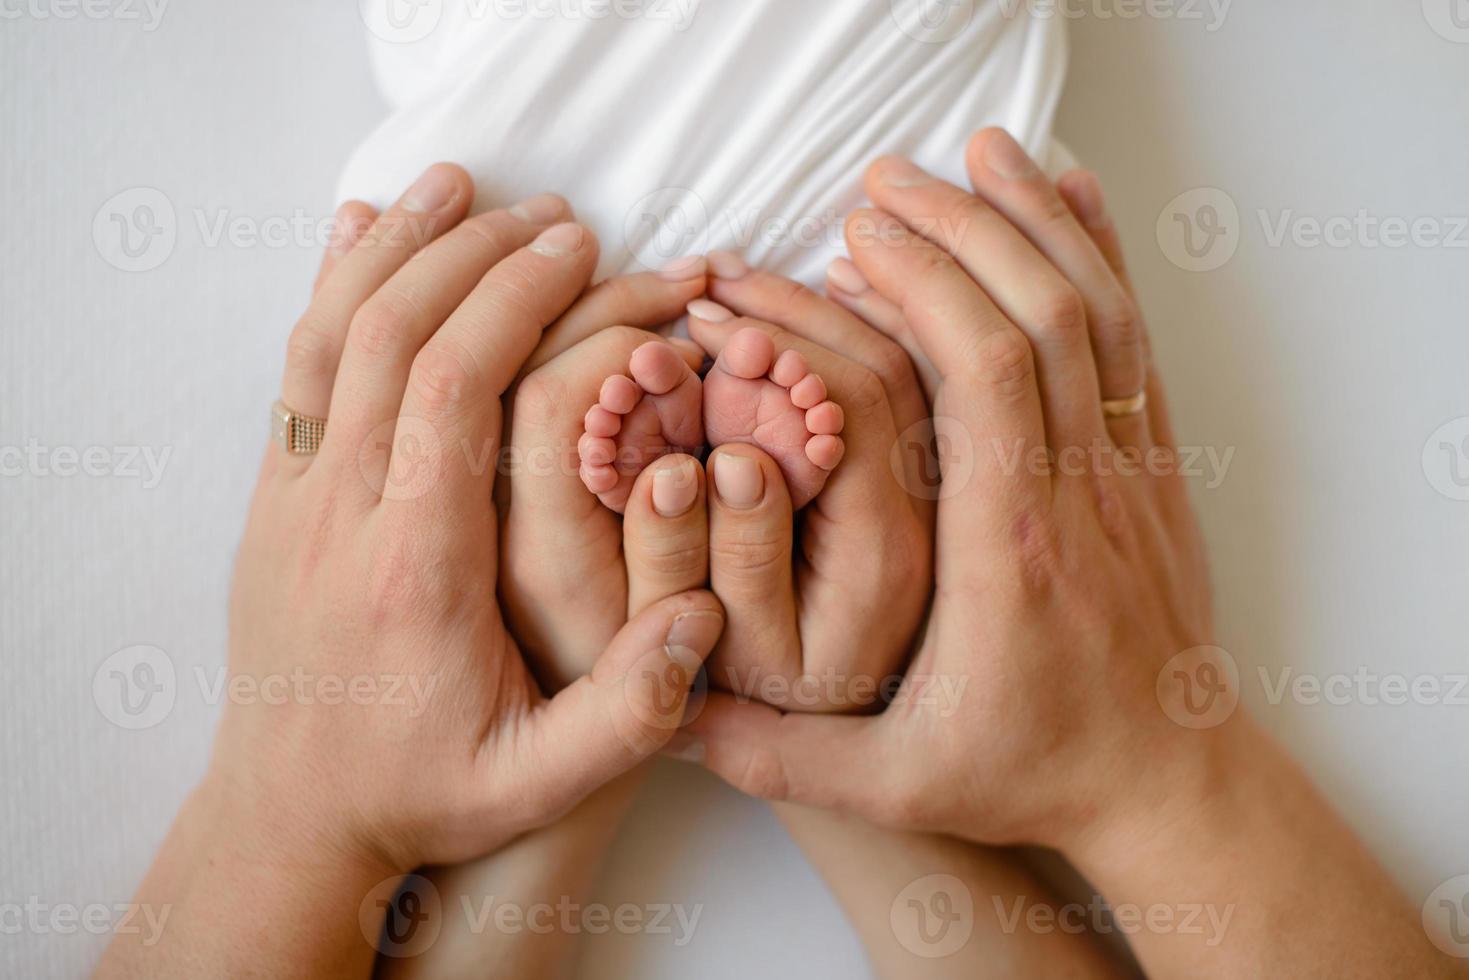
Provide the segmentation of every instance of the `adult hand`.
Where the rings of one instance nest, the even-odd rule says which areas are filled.
[[[946,439],[938,529],[935,605],[911,676],[964,678],[963,709],[946,715],[921,698],[904,698],[878,718],[816,718],[726,700],[711,700],[693,727],[709,767],[749,793],[849,810],[886,824],[938,830],[982,842],[1035,842],[1058,848],[1115,906],[1148,916],[1125,927],[1145,968],[1153,975],[1461,975],[1426,939],[1418,914],[1290,759],[1240,711],[1232,661],[1215,648],[1203,547],[1177,467],[1173,432],[1118,244],[1094,176],[1076,172],[1054,187],[1007,134],[991,129],[970,143],[972,194],[934,178],[905,160],[881,159],[868,173],[867,190],[881,211],[858,212],[848,221],[850,303],[913,354],[934,386],[936,426]]]
[[[144,952],[155,976],[204,961],[212,972],[322,973],[350,969],[342,951],[367,952],[358,920],[367,882],[431,863],[453,862],[489,852],[526,829],[552,821],[584,796],[656,751],[676,730],[690,682],[718,638],[724,617],[709,593],[686,593],[651,606],[616,635],[591,674],[545,701],[504,625],[497,603],[498,530],[486,460],[497,459],[503,421],[500,399],[550,324],[582,293],[596,263],[597,244],[558,197],[535,198],[513,209],[464,218],[473,194],[468,176],[456,166],[437,165],[332,268],[291,338],[282,399],[297,411],[330,419],[318,455],[290,455],[273,445],[266,455],[238,562],[231,611],[231,691],[291,689],[287,697],[230,698],[206,777],[142,891],[180,905],[167,945]],[[290,959],[273,970],[260,950],[210,932],[235,902],[253,900],[262,931],[273,916]],[[287,892],[263,902],[262,886]]]
[[[947,441],[938,524],[935,604],[912,675],[964,680],[963,709],[945,714],[928,699],[909,697],[876,719],[810,719],[725,703],[709,705],[698,724],[711,767],[756,794],[853,809],[880,822],[943,831],[980,841],[1070,844],[1102,819],[1165,814],[1205,771],[1196,756],[1209,741],[1186,732],[1161,711],[1154,688],[1164,662],[1212,639],[1205,565],[1185,488],[1171,467],[1172,437],[1158,380],[1147,372],[1141,321],[1115,270],[1055,189],[1006,134],[991,131],[976,139],[969,157],[976,195],[947,184],[896,158],[879,161],[868,174],[868,191],[882,211],[857,212],[846,226],[854,264],[884,304],[873,319],[933,372],[936,425]],[[1101,401],[1135,395],[1147,386],[1148,411],[1108,421]],[[1133,472],[1111,454],[1124,447],[1154,462]]]

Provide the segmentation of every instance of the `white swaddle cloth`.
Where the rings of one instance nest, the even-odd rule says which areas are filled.
[[[889,152],[906,154],[936,173],[967,187],[962,153],[969,136],[986,125],[1005,125],[1049,170],[1059,170],[1067,157],[1051,138],[1052,117],[1064,82],[1066,43],[1061,18],[1036,19],[1012,0],[362,0],[377,78],[394,111],[354,154],[339,185],[341,197],[388,205],[428,164],[445,159],[465,165],[478,185],[477,209],[503,206],[547,189],[564,195],[603,244],[599,276],[662,266],[674,257],[730,248],[761,265],[814,286],[832,258],[843,254],[841,219],[862,202],[861,175],[872,159]]]

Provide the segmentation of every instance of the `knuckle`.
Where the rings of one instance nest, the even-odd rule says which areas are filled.
[[[777,572],[787,571],[790,559],[790,542],[787,536],[780,534],[774,529],[759,529],[749,528],[734,532],[727,531],[710,541],[709,554],[711,564],[718,565],[723,572],[766,585]]]
[[[549,428],[565,417],[570,395],[569,388],[565,381],[546,368],[541,368],[528,376],[518,385],[514,400],[514,412],[517,422],[523,422],[537,429]]]
[[[619,352],[625,352],[629,355],[643,344],[659,339],[658,335],[636,327],[625,325],[617,325],[605,328],[597,335],[600,342]]]
[[[976,342],[973,357],[976,374],[980,383],[1001,396],[1020,397],[1034,387],[1036,378],[1034,355],[1028,340],[1017,328],[1005,328],[982,335]]]
[[[1047,287],[1038,300],[1033,314],[1035,327],[1043,335],[1063,338],[1078,334],[1086,327],[1085,305],[1080,293],[1068,283]]]
[[[789,798],[790,788],[784,764],[777,751],[770,748],[757,747],[751,749],[735,785],[748,795],[764,800],[778,802]]]
[[[521,239],[510,225],[505,212],[490,212],[472,217],[459,226],[465,236],[477,239],[487,252],[494,254],[507,254],[519,245]]]
[[[349,333],[356,348],[373,357],[389,356],[399,349],[416,314],[415,306],[403,293],[384,291],[359,309],[352,322]]]
[[[459,345],[440,339],[423,348],[415,358],[411,374],[411,383],[414,391],[425,408],[431,412],[448,412],[463,404],[474,387],[478,373],[470,355]]]
[[[291,333],[287,345],[287,364],[292,370],[314,378],[328,376],[334,372],[338,355],[336,343],[332,333],[322,322],[311,314],[301,319]]]
[[[900,390],[905,386],[914,384],[916,380],[912,363],[907,353],[895,343],[885,340],[874,346],[870,359],[870,366],[886,386],[893,390]]]
[[[1123,347],[1142,347],[1141,317],[1134,303],[1125,297],[1097,314],[1093,329],[1099,341],[1110,346]]]
[[[869,368],[858,366],[852,370],[845,399],[847,402],[846,409],[856,416],[869,416],[877,413],[887,404],[887,389],[878,374]]]
[[[708,547],[706,533],[702,527],[686,529],[675,534],[659,536],[639,544],[632,556],[644,572],[660,578],[684,576],[691,572],[703,570],[708,560]]]

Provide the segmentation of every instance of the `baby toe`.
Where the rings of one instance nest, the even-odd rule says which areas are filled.
[[[820,469],[830,472],[840,463],[845,451],[844,441],[836,435],[823,434],[813,436],[806,444],[805,451],[807,458]]]
[[[671,391],[684,381],[691,371],[681,354],[668,344],[658,341],[643,344],[631,356],[629,367],[633,380],[650,394],[661,395]]]
[[[622,428],[622,417],[607,410],[600,405],[594,405],[587,413],[584,419],[584,429],[590,435],[609,438],[617,435]]]
[[[615,375],[606,379],[599,394],[599,404],[610,412],[621,415],[628,414],[636,407],[642,396],[642,389],[630,378],[620,375]]]
[[[844,413],[840,405],[831,401],[825,401],[806,411],[805,421],[808,431],[816,435],[836,436],[844,429]]]
[[[768,334],[754,327],[746,327],[737,332],[726,344],[719,357],[717,363],[730,374],[747,379],[757,379],[766,375],[770,370],[775,357],[774,342]]]
[[[614,468],[606,465],[594,465],[583,463],[580,469],[580,476],[585,486],[594,494],[600,495],[609,492],[617,485],[619,477]]]
[[[594,436],[590,433],[584,433],[579,441],[578,448],[579,456],[584,463],[594,466],[606,466],[612,464],[616,458],[616,445],[612,438]]]
[[[827,396],[827,390],[823,380],[818,375],[811,373],[795,383],[790,389],[791,399],[796,407],[806,410],[814,408],[826,400]]]
[[[811,373],[804,357],[796,351],[788,349],[779,356],[770,372],[771,380],[782,387],[791,388],[800,382]]]

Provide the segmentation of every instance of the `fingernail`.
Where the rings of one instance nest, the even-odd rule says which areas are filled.
[[[990,137],[985,150],[985,164],[996,174],[1007,179],[1019,179],[1033,177],[1038,173],[1038,169],[1031,159],[1007,131],[999,130]]]
[[[714,323],[723,323],[735,318],[735,314],[721,305],[705,299],[698,299],[688,304],[687,309],[689,314],[699,319]]]
[[[933,177],[915,164],[905,158],[893,156],[886,159],[881,172],[881,181],[888,186],[896,188],[911,188],[923,186],[932,183]]]
[[[747,263],[736,254],[726,251],[715,251],[708,254],[708,259],[711,272],[717,278],[727,280],[739,280],[748,274],[750,269]]]
[[[423,174],[404,196],[402,204],[406,210],[419,213],[430,213],[442,209],[454,200],[459,192],[459,179],[451,167],[435,165]]]
[[[534,224],[546,224],[555,221],[566,213],[567,208],[563,199],[554,194],[544,193],[532,197],[520,202],[509,209],[509,213],[520,220]]]
[[[705,659],[711,653],[723,630],[725,621],[722,614],[712,611],[700,611],[682,614],[675,618],[666,637],[665,651],[671,660],[692,675],[698,672]]]
[[[661,755],[679,761],[702,765],[706,758],[706,747],[703,741],[695,736],[680,732],[674,735],[663,749]]]
[[[838,258],[831,263],[827,271],[827,277],[830,284],[835,286],[839,291],[852,296],[859,296],[870,290],[871,286],[853,262],[845,258]]]
[[[764,492],[764,478],[760,466],[751,458],[731,453],[723,453],[716,458],[714,469],[714,480],[716,489],[721,499],[728,505],[737,510],[748,510],[760,502]]]
[[[548,258],[559,258],[569,256],[579,250],[585,238],[584,230],[580,225],[573,223],[564,223],[552,227],[541,233],[529,247],[531,251]]]
[[[666,465],[655,472],[653,479],[652,500],[655,511],[661,516],[668,518],[678,517],[688,512],[697,497],[698,487],[695,464],[692,460],[686,459],[674,465]]]
[[[660,270],[659,275],[664,281],[675,283],[688,281],[696,278],[700,278],[706,275],[708,264],[704,256],[691,256],[672,260]]]
[[[1081,176],[1071,181],[1071,197],[1078,211],[1083,224],[1092,229],[1102,229],[1107,227],[1109,221],[1102,189],[1100,182],[1096,175],[1089,171],[1081,171]]]

